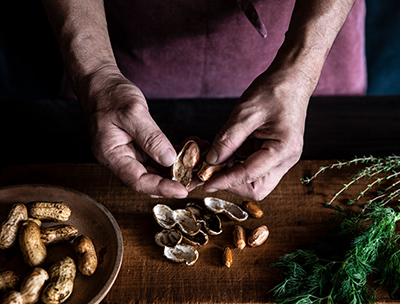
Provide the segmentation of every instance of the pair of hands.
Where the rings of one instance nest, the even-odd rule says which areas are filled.
[[[284,73],[272,73],[266,72],[258,77],[240,97],[224,127],[218,132],[206,156],[206,161],[211,164],[217,164],[225,161],[235,154],[246,160],[217,174],[203,185],[205,191],[210,192],[224,190],[254,200],[262,200],[272,191],[286,172],[299,160],[302,150],[305,119],[309,93],[293,84],[297,81]],[[169,169],[176,157],[176,150],[154,121],[149,112],[146,100],[139,88],[120,75],[116,74],[105,79],[101,89],[89,96],[84,104],[84,111],[89,122],[93,151],[99,162],[108,167],[126,184],[139,192],[155,197],[167,197],[184,198],[189,194],[185,187],[170,178]]]

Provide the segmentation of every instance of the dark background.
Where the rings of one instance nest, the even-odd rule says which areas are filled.
[[[0,164],[18,162],[53,162],[76,161],[81,162],[94,160],[90,150],[90,141],[78,103],[73,100],[63,100],[58,97],[63,76],[63,67],[57,44],[40,1],[36,0],[23,0],[21,1],[4,1],[0,12]],[[370,106],[381,100],[375,96],[400,95],[400,0],[367,0],[366,41],[366,50],[368,69],[368,91]],[[213,101],[185,101],[166,104],[159,101],[149,101],[150,110],[162,129],[174,143],[178,143],[187,135],[197,135],[210,140],[228,116],[234,100],[218,101],[218,108]],[[326,158],[328,154],[320,155],[304,153],[310,158]],[[322,111],[310,112],[311,118],[315,116]],[[197,125],[188,129],[188,124]],[[400,98],[390,100],[392,104]],[[340,124],[332,118],[333,123]],[[326,131],[330,126],[325,124]],[[313,101],[309,106],[313,109]],[[326,109],[324,113],[328,113],[330,109]],[[213,128],[203,127],[212,125]]]
[[[24,0],[20,1],[5,1],[0,11],[0,99],[31,98],[57,98],[63,73],[63,68],[56,41],[49,25],[40,0]],[[381,95],[400,94],[400,58],[399,54],[400,48],[400,1],[396,0],[367,0],[366,43],[369,81],[368,94]]]

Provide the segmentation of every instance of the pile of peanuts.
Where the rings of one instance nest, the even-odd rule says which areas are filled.
[[[0,249],[7,250],[18,243],[22,254],[23,260],[31,269],[25,277],[12,270],[0,271],[0,292],[6,292],[1,303],[6,304],[16,303],[23,304],[37,303],[40,299],[44,304],[57,303],[63,303],[72,294],[77,268],[84,276],[90,276],[95,272],[98,263],[95,249],[90,237],[83,235],[78,236],[78,230],[71,225],[59,224],[52,227],[42,228],[42,221],[49,221],[59,223],[67,221],[72,213],[68,205],[62,202],[33,202],[28,204],[16,203],[12,206],[7,218],[1,225],[0,236]],[[43,268],[47,255],[47,246],[63,242],[68,242],[73,240],[72,245],[76,256],[77,264],[73,258],[66,256],[52,264],[47,271]]]
[[[241,226],[237,224],[233,231],[233,243],[235,247],[241,250],[246,247],[246,241],[248,245],[252,247],[256,247],[262,245],[267,239],[269,235],[269,231],[266,225],[260,226],[252,230],[250,234],[246,240],[246,234],[245,229]],[[256,218],[260,218],[263,216],[263,212],[261,208],[256,204],[252,202],[247,202],[243,207],[252,217]],[[233,261],[232,252],[229,246],[226,246],[223,251],[222,259],[223,263],[227,268],[231,267]]]

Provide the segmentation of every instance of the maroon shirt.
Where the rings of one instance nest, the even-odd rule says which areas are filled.
[[[210,97],[239,97],[254,79],[267,68],[275,56],[284,39],[284,35],[288,28],[295,0],[264,0],[254,1],[258,14],[268,30],[268,36],[264,39],[255,29],[238,6],[235,0],[105,0],[106,10],[111,39],[118,64],[123,74],[140,88],[147,98],[187,98]],[[364,39],[365,4],[363,0],[357,0],[354,7],[337,38],[326,61],[315,95],[344,95],[364,94],[366,87],[366,69]]]

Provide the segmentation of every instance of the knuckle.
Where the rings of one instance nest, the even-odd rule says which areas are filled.
[[[254,181],[255,180],[254,176],[250,173],[244,164],[238,164],[235,169],[230,172],[231,173],[226,175],[227,183],[230,187],[234,187],[239,186],[243,184],[248,184]]]
[[[142,146],[142,148],[146,151],[151,151],[160,150],[161,153],[162,146],[164,142],[164,135],[161,131],[157,130],[154,130],[147,134],[147,135],[144,139]]]
[[[143,112],[146,111],[147,113],[147,109],[143,106],[143,104],[139,102],[128,102],[130,103],[125,103],[119,106],[118,110],[117,112],[119,117],[119,121],[123,122],[129,120],[127,121],[131,120],[136,121],[142,117],[143,117]]]
[[[231,133],[227,131],[219,131],[217,134],[216,141],[217,145],[219,145],[221,149],[222,148],[229,149],[227,150],[232,151],[234,150],[236,145],[235,145],[233,137]]]

